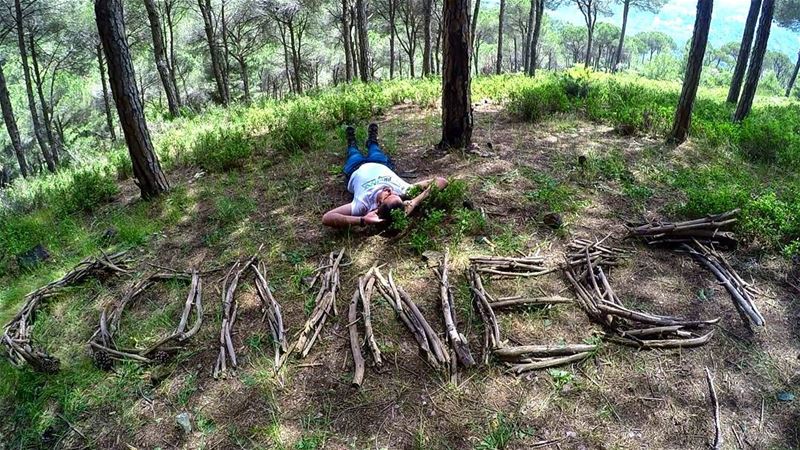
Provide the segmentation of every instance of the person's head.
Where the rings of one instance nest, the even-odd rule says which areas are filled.
[[[377,195],[376,200],[378,205],[377,212],[378,217],[390,223],[392,220],[392,211],[398,209],[402,209],[405,205],[402,198],[389,187],[384,187]]]

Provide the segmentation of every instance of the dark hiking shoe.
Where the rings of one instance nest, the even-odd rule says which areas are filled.
[[[347,143],[348,147],[357,147],[355,131],[355,128],[351,126],[347,126],[345,131]]]
[[[368,147],[370,143],[378,143],[378,125],[375,123],[371,123],[368,127],[368,136],[366,142],[366,143]]]

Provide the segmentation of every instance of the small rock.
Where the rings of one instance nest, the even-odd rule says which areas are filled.
[[[187,412],[183,412],[179,414],[175,418],[177,426],[181,427],[185,434],[188,434],[192,432],[191,415]]]
[[[578,158],[578,163],[581,168],[585,168],[587,161],[587,157],[584,155],[580,155]]]
[[[794,400],[795,396],[792,392],[782,391],[777,393],[777,399],[782,402],[790,402]]]
[[[439,252],[431,250],[428,250],[422,253],[422,258],[426,261],[429,268],[438,267],[443,259],[443,254]]]
[[[42,244],[37,244],[35,247],[21,254],[16,257],[17,263],[21,269],[30,269],[42,262],[50,258],[50,254]]]
[[[116,238],[118,234],[118,230],[117,229],[112,227],[113,228],[109,228],[104,231],[101,237],[101,242],[105,244],[106,244],[112,241]]]
[[[543,143],[550,144],[555,144],[558,142],[558,138],[554,136],[548,136],[542,140]]]
[[[573,438],[577,437],[577,433],[573,431],[567,431],[566,433],[566,437],[569,438]]]
[[[487,142],[487,146],[490,150],[491,148],[492,150],[493,146],[492,142]]]

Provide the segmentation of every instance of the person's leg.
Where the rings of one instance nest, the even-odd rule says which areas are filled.
[[[376,124],[372,123],[369,127],[368,134],[368,138],[366,142],[366,145],[368,149],[367,162],[373,162],[383,164],[392,170],[396,169],[392,161],[381,148],[377,140],[377,135],[378,129]]]
[[[362,164],[366,161],[366,158],[362,155],[357,146],[355,136],[355,129],[349,125],[346,130],[346,136],[348,148],[347,151],[347,157],[344,165],[342,169],[346,177],[346,183],[350,177],[358,168]]]

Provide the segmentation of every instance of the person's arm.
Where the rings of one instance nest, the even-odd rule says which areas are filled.
[[[383,220],[378,217],[375,211],[370,212],[364,216],[353,216],[351,212],[351,204],[347,203],[331,210],[325,213],[322,218],[322,224],[330,227],[341,228],[357,225],[364,226],[367,224],[381,223]]]
[[[406,215],[411,214],[430,194],[433,185],[435,184],[440,190],[447,186],[447,180],[442,177],[436,177],[431,179],[421,181],[414,184],[413,186],[418,186],[424,189],[424,191],[415,197],[406,204],[405,211]]]

